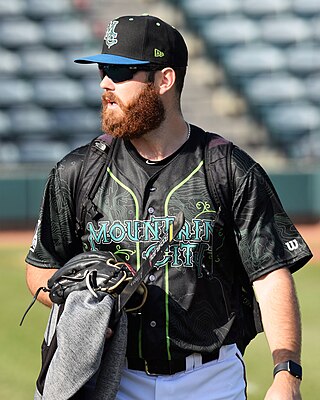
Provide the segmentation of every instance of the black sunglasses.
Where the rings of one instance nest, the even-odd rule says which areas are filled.
[[[99,71],[101,79],[104,79],[105,76],[108,76],[114,83],[118,83],[126,81],[131,80],[136,73],[140,71],[154,71],[159,70],[159,67],[147,65],[143,66],[134,66],[116,65],[102,64],[98,64]]]

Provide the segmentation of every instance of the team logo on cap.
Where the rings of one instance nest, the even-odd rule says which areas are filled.
[[[117,37],[118,35],[115,31],[115,29],[119,21],[111,21],[108,26],[106,32],[104,39],[106,44],[108,47],[109,48],[118,43]]]

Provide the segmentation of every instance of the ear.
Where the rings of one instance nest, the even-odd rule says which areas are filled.
[[[159,71],[155,78],[155,83],[159,89],[159,94],[162,95],[169,91],[173,86],[175,82],[176,78],[175,72],[172,68],[168,67],[167,67],[160,71]]]

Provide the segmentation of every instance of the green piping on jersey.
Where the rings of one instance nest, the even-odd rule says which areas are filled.
[[[118,179],[111,171],[109,167],[108,166],[107,171],[112,179],[113,179],[122,187],[130,193],[134,201],[136,210],[135,211],[135,217],[137,221],[139,218],[139,205],[138,200],[136,196],[133,191]],[[136,250],[137,270],[140,269],[141,263],[140,247],[140,243],[138,241],[136,244]],[[139,336],[139,341],[138,345],[139,347],[139,357],[142,358],[142,330],[140,325]]]
[[[138,200],[136,196],[133,191],[118,179],[111,171],[109,167],[108,166],[107,171],[111,177],[113,179],[122,187],[131,194],[132,197],[134,201],[136,210],[135,211],[135,217],[137,221],[139,218],[139,207]],[[136,254],[137,266],[136,264],[137,270],[140,269],[141,264],[140,249],[140,244],[138,241],[136,244]]]
[[[166,264],[165,269],[165,274],[164,278],[165,286],[165,302],[166,324],[166,343],[168,360],[171,360],[170,342],[169,329],[169,318],[170,320],[169,313],[169,266],[170,265]],[[193,175],[194,175],[200,170],[204,163],[203,159],[196,168],[182,181],[169,192],[167,197],[165,201],[164,208],[165,214],[168,215],[169,213],[169,202],[173,194],[180,188],[188,181],[190,180]]]

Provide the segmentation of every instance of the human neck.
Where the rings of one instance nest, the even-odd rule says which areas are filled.
[[[165,120],[158,129],[154,130],[139,138],[132,139],[131,142],[141,156],[146,159],[152,161],[159,161],[168,157],[176,151],[189,139],[190,133],[190,126],[182,117],[169,121]]]

